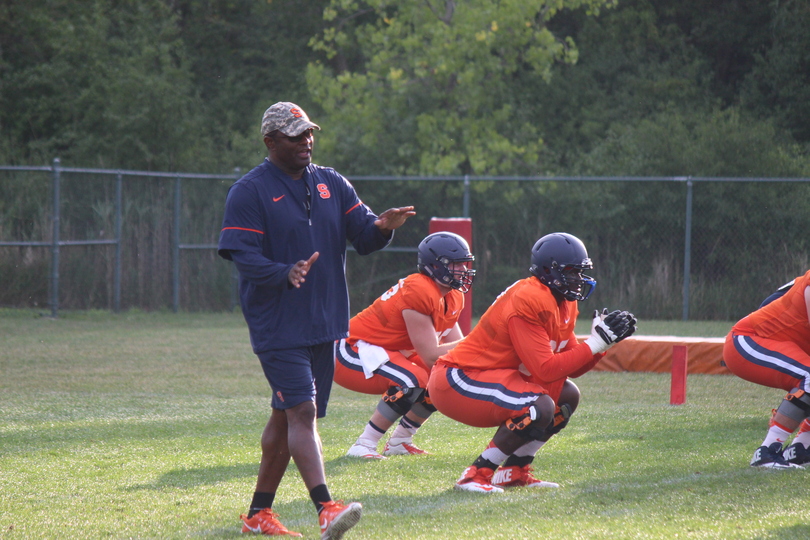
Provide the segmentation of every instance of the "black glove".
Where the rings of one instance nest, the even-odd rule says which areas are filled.
[[[625,311],[621,311],[622,314],[627,324],[626,329],[617,333],[618,338],[617,342],[622,340],[632,335],[636,332],[637,328],[637,321],[635,317],[632,313]]]

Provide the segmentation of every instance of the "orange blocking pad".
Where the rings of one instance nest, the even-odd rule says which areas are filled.
[[[686,345],[688,358],[688,373],[715,374],[732,374],[722,362],[722,354],[725,338],[713,338],[662,336],[632,336],[612,347],[594,369],[596,371],[606,371],[619,372],[623,371],[672,373],[673,345]],[[582,340],[588,336],[577,336]]]

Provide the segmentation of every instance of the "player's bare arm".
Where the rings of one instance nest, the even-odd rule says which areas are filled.
[[[291,269],[288,275],[289,282],[296,288],[300,288],[301,284],[305,282],[305,277],[313,263],[316,261],[319,256],[319,252],[314,252],[312,256],[307,261],[298,261]]]
[[[402,310],[403,319],[405,322],[409,337],[413,345],[416,352],[429,368],[433,366],[437,359],[455,346],[456,342],[440,344],[431,317],[417,311],[410,309]]]
[[[392,208],[383,212],[374,223],[383,234],[388,235],[394,230],[403,225],[408,218],[416,215],[416,213],[413,206],[405,206],[407,207]]]

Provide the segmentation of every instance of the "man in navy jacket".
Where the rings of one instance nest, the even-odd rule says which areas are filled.
[[[243,531],[272,535],[302,536],[282,526],[272,506],[279,483],[292,456],[318,512],[322,540],[336,540],[359,521],[362,510],[360,503],[342,504],[332,500],[326,485],[323,457],[316,419],[325,416],[334,370],[333,341],[348,336],[349,304],[345,272],[346,242],[347,238],[361,256],[386,247],[392,238],[394,230],[415,214],[412,206],[390,209],[377,216],[361,202],[350,182],[333,169],[312,164],[313,129],[320,129],[297,104],[281,101],[268,108],[262,119],[262,133],[269,157],[235,183],[228,192],[219,244],[219,255],[234,262],[238,270],[241,307],[249,329],[251,343],[272,389],[272,413],[262,435],[262,455],[256,488],[248,514],[242,516]]]

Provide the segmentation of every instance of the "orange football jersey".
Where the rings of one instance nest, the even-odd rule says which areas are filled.
[[[440,360],[443,364],[467,370],[510,369],[520,369],[522,363],[539,383],[545,382],[540,375],[539,363],[557,357],[554,361],[562,360],[557,353],[574,348],[578,344],[574,332],[578,311],[577,301],[564,301],[558,304],[551,291],[535,277],[529,277],[515,283],[500,294],[467,337]],[[518,354],[516,344],[512,342],[509,330],[509,320],[516,316],[531,325],[542,327],[548,337],[548,351],[537,351],[536,357],[522,359]],[[565,360],[573,360],[572,372],[594,358],[586,344],[583,349],[565,353]]]
[[[732,327],[732,334],[763,337],[777,341],[788,341],[794,343],[810,355],[810,326],[804,294],[805,289],[810,283],[810,270],[802,276],[796,279],[794,284],[783,296],[748,315]]]
[[[458,320],[464,305],[464,295],[460,291],[453,289],[443,297],[438,285],[428,276],[418,273],[414,273],[400,280],[365,309],[350,320],[350,335],[347,341],[353,346],[359,339],[388,350],[412,350],[413,348],[402,314],[403,310],[410,309],[431,317],[435,329],[440,341],[454,326]]]

